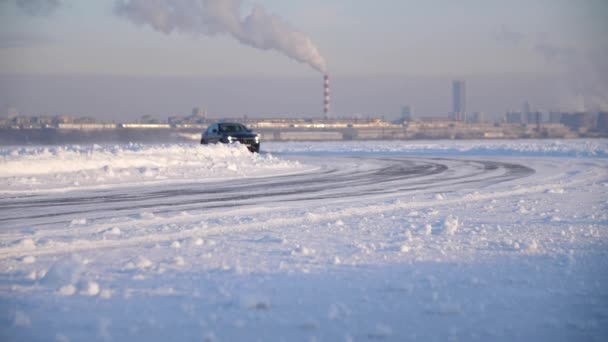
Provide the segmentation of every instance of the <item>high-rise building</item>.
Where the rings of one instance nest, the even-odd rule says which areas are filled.
[[[506,123],[511,124],[522,124],[522,113],[520,112],[512,112],[510,111],[505,114],[505,119]]]
[[[404,105],[406,106],[402,106],[401,111],[401,115],[400,120],[402,123],[411,121],[412,119],[412,110],[410,106],[408,105]]]
[[[543,118],[542,112],[538,111],[528,111],[528,112],[525,117],[526,123],[529,125],[535,125],[537,130],[540,130],[540,128]]]
[[[459,121],[466,121],[466,88],[465,81],[461,80],[454,80],[452,86],[453,103],[452,108],[452,119]]]
[[[568,127],[572,130],[576,132],[577,131],[592,129],[594,125],[593,118],[592,114],[587,112],[578,112],[574,113],[562,113],[561,123]]]
[[[206,110],[199,107],[194,107],[192,110],[192,117],[206,119]]]
[[[555,111],[551,111],[549,114],[549,123],[557,124],[561,123],[562,113],[563,112]]]
[[[529,120],[534,120],[534,119],[531,115],[531,109],[530,105],[528,101],[525,101],[522,106],[522,120],[524,120],[526,121],[522,123],[533,124],[536,122]]]

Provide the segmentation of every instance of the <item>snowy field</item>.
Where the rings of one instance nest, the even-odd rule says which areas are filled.
[[[169,145],[165,146],[127,145],[23,147],[0,148],[0,341],[400,341],[411,340],[434,341],[605,341],[608,337],[608,140],[563,140],[559,141],[472,141],[263,143],[262,154],[251,154],[242,146]]]

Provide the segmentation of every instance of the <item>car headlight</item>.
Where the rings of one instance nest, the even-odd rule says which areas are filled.
[[[231,143],[236,140],[236,139],[231,136],[228,136],[227,139],[229,143]]]
[[[260,139],[260,135],[258,133],[255,137],[255,142],[258,143],[259,143]]]

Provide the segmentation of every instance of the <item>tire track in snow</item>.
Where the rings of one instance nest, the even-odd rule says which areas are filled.
[[[33,248],[11,247],[0,249],[0,260],[26,256],[39,256],[76,253],[95,250],[123,248],[195,238],[207,238],[222,234],[235,234],[256,231],[261,231],[293,225],[301,225],[308,222],[320,223],[334,221],[340,219],[359,217],[366,217],[396,210],[414,210],[432,207],[439,207],[511,197],[544,192],[556,185],[554,183],[541,185],[521,187],[502,191],[489,192],[484,194],[474,193],[459,197],[439,201],[435,200],[426,201],[404,202],[391,204],[369,205],[362,207],[353,207],[324,213],[322,219],[314,219],[301,215],[293,217],[282,217],[230,225],[229,228],[221,224],[206,226],[195,224],[188,228],[177,232],[163,233],[153,233],[114,240],[92,240],[80,239],[69,242],[60,242],[50,245]],[[590,181],[587,179],[580,179],[576,182],[571,182],[570,186]]]
[[[480,187],[520,178],[535,173],[532,169],[520,165],[500,162],[450,159],[394,158],[341,158],[338,162],[315,172],[277,177],[246,179],[208,183],[177,184],[172,186],[126,188],[59,194],[0,198],[0,225],[6,228],[30,227],[68,224],[75,219],[102,220],[120,216],[135,215],[143,211],[155,214],[169,214],[192,210],[210,210],[232,207],[256,206],[280,203],[356,198],[358,199],[375,195],[401,194],[413,191],[447,192],[464,184],[471,184]]]

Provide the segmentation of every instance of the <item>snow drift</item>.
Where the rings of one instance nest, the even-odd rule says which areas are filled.
[[[87,187],[102,187],[106,185],[133,185],[150,182],[204,181],[240,177],[267,176],[295,172],[304,169],[298,162],[291,162],[276,158],[270,154],[263,155],[250,153],[244,146],[236,145],[231,146],[219,145],[202,146],[196,145],[159,145],[147,146],[136,144],[124,145],[102,146],[98,145],[86,146],[73,145],[69,146],[5,148],[0,149],[0,187],[3,191],[20,190],[69,189]]]

